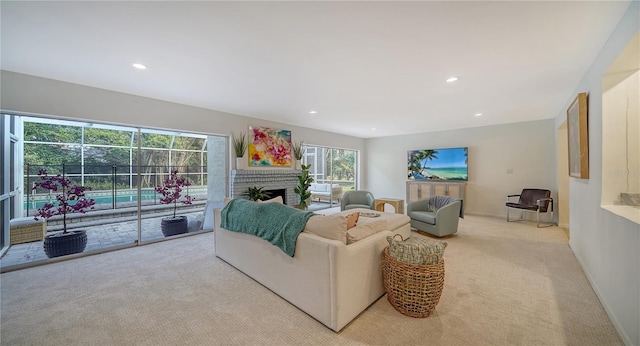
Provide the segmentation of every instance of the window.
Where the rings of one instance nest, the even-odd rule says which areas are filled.
[[[357,180],[357,174],[358,152],[354,150],[335,148],[305,145],[305,153],[303,159],[303,164],[311,164],[310,173],[314,179],[314,183],[325,184],[336,184],[341,186],[344,191],[356,189],[358,185]],[[340,201],[334,198],[329,198],[329,208]]]

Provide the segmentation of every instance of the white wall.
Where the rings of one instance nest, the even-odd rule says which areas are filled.
[[[407,150],[412,150],[457,147],[468,147],[469,180],[466,187],[465,213],[505,217],[506,213],[505,200],[507,195],[519,193],[525,187],[551,189],[555,198],[556,190],[555,131],[553,119],[529,122],[424,133],[371,139],[366,140],[366,166],[367,178],[364,182],[364,187],[372,192],[374,196],[406,199]]]
[[[566,121],[558,128],[557,133],[556,147],[557,151],[557,172],[556,170],[558,194],[556,210],[558,222],[558,225],[564,229],[568,236],[570,236],[569,229],[569,205],[570,201],[569,196],[569,180],[568,176],[569,168],[568,159],[569,161],[568,150],[568,137]]]
[[[626,77],[605,90],[602,97],[603,108],[603,177],[602,204],[618,204],[621,192],[632,193],[640,193],[640,118],[639,99],[640,71],[636,70],[634,74],[631,70],[625,72]],[[602,78],[606,80],[612,76],[608,75]],[[638,44],[637,40],[631,44]]]
[[[291,130],[293,140],[302,140],[310,144],[362,150],[364,146],[364,139],[348,136],[242,116],[111,91],[1,70],[1,109],[97,121],[123,125],[143,126],[153,128],[188,131],[197,133],[230,135],[232,132],[247,131],[248,126],[263,126]]]
[[[557,115],[556,122],[558,128],[566,118],[565,110],[578,92],[589,92],[588,113],[589,135],[589,179],[580,179],[570,178],[570,223],[571,231],[570,246],[582,266],[594,289],[625,343],[629,345],[640,345],[640,225],[600,208],[603,173],[602,158],[602,76],[628,43],[639,30],[640,14],[639,3],[634,1],[590,68],[567,101],[562,111]]]

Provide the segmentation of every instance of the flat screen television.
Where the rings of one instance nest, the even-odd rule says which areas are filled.
[[[412,150],[407,153],[408,171],[407,176],[409,180],[443,180],[464,181],[468,180],[468,147],[462,147],[460,148],[428,149],[422,150]]]

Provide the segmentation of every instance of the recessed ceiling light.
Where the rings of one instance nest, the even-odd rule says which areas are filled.
[[[317,111],[313,110],[308,113],[312,114],[317,114]]]
[[[370,129],[373,131],[376,131],[376,128],[374,127]]]
[[[447,83],[451,83],[456,81],[460,78],[456,77],[451,77],[446,80]]]
[[[479,117],[483,115],[482,113],[478,113],[474,114],[474,116]]]
[[[131,65],[134,67],[134,68],[143,70],[147,68],[146,66],[140,63],[135,63]]]

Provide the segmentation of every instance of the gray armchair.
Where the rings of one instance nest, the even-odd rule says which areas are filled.
[[[464,218],[462,205],[463,201],[459,198],[446,196],[434,196],[429,198],[413,202],[407,205],[407,214],[410,218],[410,225],[415,229],[440,237],[453,234],[457,232],[459,218]]]
[[[374,209],[374,203],[375,199],[372,193],[368,191],[362,190],[354,190],[352,191],[346,191],[343,195],[341,201],[341,211],[357,208],[361,208]]]

